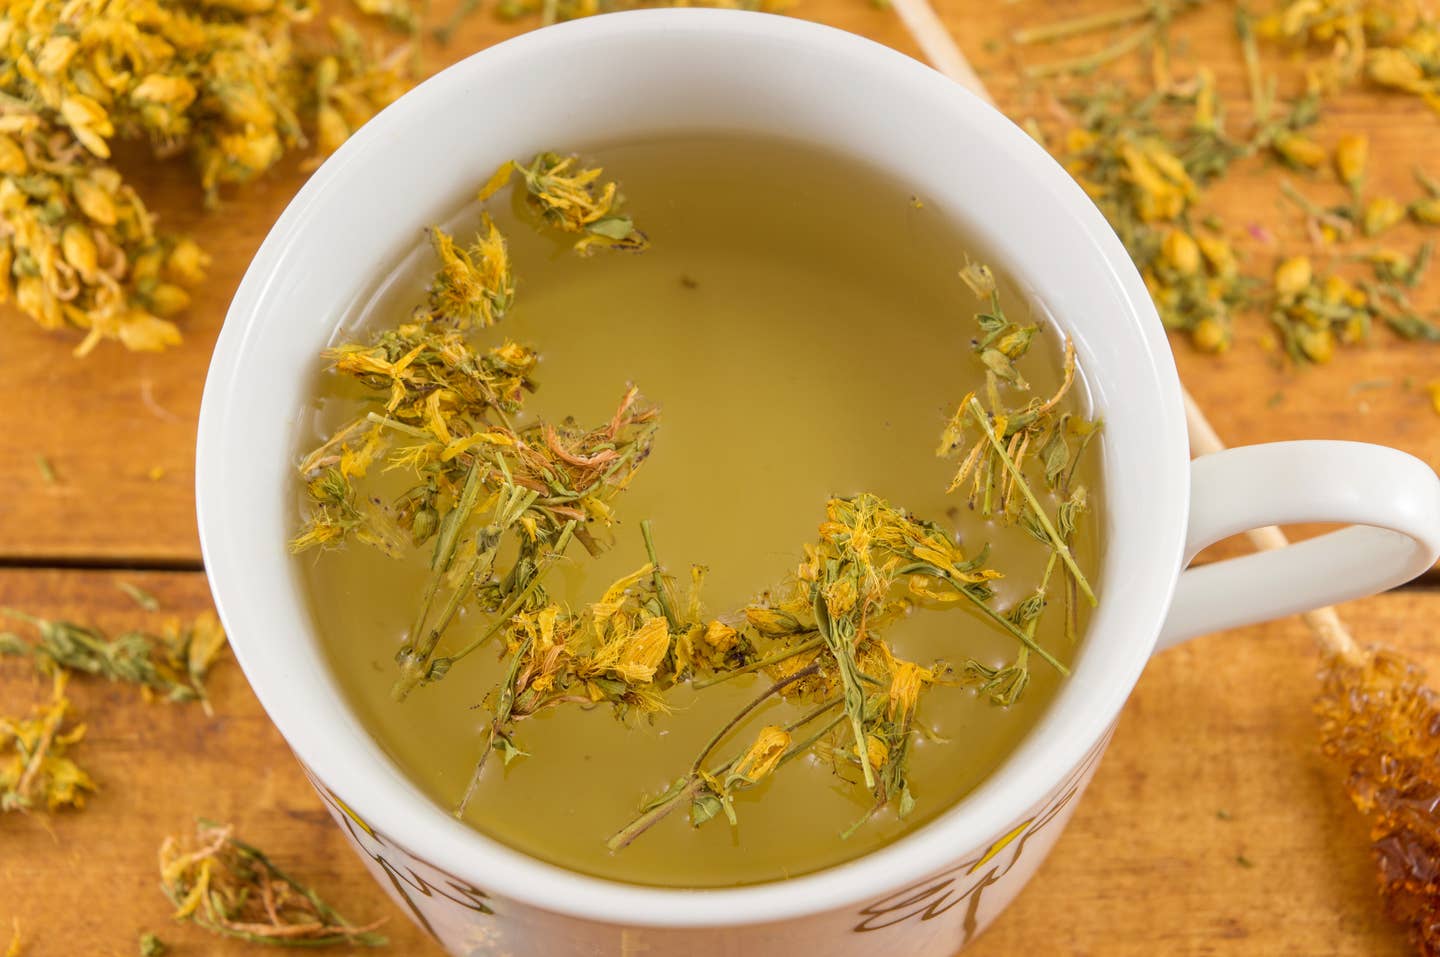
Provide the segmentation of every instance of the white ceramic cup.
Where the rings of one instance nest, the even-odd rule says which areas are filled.
[[[1190,463],[1176,369],[1144,285],[1099,211],[1037,144],[993,109],[925,66],[865,39],[785,17],[720,11],[664,10],[602,16],[541,30],[484,51],[424,83],[360,130],[305,186],[264,241],[234,299],[209,372],[200,419],[197,486],[200,532],[212,588],[238,658],[260,699],[373,872],[406,910],[456,955],[786,955],[950,957],[991,920],[1030,877],[1067,820],[1150,654],[1183,638],[1368,594],[1401,583],[1429,568],[1440,552],[1440,482],[1426,465],[1397,451],[1355,443],[1295,442],[1236,449]],[[455,211],[502,160],[687,130],[731,131],[798,138],[859,157],[905,181],[982,240],[974,252],[1007,273],[1073,338],[1104,428],[1106,538],[1101,599],[1073,672],[1044,717],[1002,768],[951,810],[890,846],[840,866],[779,883],[701,891],[630,886],[571,873],[512,850],[460,824],[407,780],[351,716],[311,634],[286,542],[293,532],[296,423],[321,350],[348,303],[421,238],[423,228]],[[1183,571],[1207,543],[1260,524],[1328,520],[1357,526],[1291,548]]]

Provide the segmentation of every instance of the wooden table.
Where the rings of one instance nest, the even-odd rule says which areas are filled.
[[[1142,679],[1084,804],[1039,877],[973,950],[977,956],[1033,952],[1095,955],[1206,954],[1405,954],[1404,938],[1379,915],[1363,825],[1341,793],[1335,770],[1318,753],[1310,707],[1315,659],[1310,638],[1296,619],[1204,638],[1157,658]],[[190,615],[209,604],[193,518],[193,431],[208,355],[231,294],[258,242],[303,178],[292,169],[258,183],[216,215],[204,213],[189,169],[131,160],[126,166],[167,225],[195,233],[216,257],[211,279],[196,298],[181,349],[142,357],[106,346],[82,362],[69,358],[74,339],[45,333],[10,309],[0,312],[0,391],[6,411],[0,445],[0,605],[118,627],[148,619],[114,584],[126,580],[150,590],[175,614]],[[215,719],[190,708],[143,704],[129,688],[77,680],[71,695],[92,728],[83,755],[103,789],[82,814],[0,818],[0,929],[13,914],[25,931],[27,957],[133,954],[140,930],[157,930],[183,954],[237,954],[246,949],[170,923],[168,906],[156,889],[155,850],[163,835],[184,830],[196,814],[230,821],[357,919],[388,913],[395,954],[438,954],[438,950],[392,909],[342,842],[232,663],[214,675]],[[1320,369],[1288,371],[1255,344],[1265,323],[1248,316],[1235,349],[1215,360],[1176,343],[1183,378],[1231,444],[1300,437],[1379,440],[1440,463],[1440,425],[1418,385],[1440,377],[1437,349],[1377,336],[1373,346]],[[1408,197],[1410,164],[1440,142],[1440,120],[1414,100],[1356,92],[1337,98],[1319,135],[1327,144],[1344,130],[1364,130],[1373,137],[1373,182]],[[1115,0],[1038,4],[940,0],[939,10],[1004,107],[1019,113],[1028,101],[1011,53],[992,43],[1020,23],[1108,8]],[[1392,644],[1423,662],[1440,665],[1431,623],[1440,618],[1440,597],[1428,581],[1342,610],[1357,634]],[[1302,242],[1295,216],[1278,211],[1273,175],[1228,182],[1217,204],[1223,213],[1270,223],[1281,243],[1244,250],[1265,260]],[[1239,102],[1244,84],[1226,9],[1195,14],[1176,29],[1182,45],[1214,65],[1222,91]],[[916,50],[892,14],[856,0],[803,0],[794,13],[865,34],[913,55]],[[0,711],[21,711],[47,692],[22,663],[0,660]],[[433,66],[517,32],[483,14],[471,18],[450,49],[428,51]],[[59,481],[47,483],[36,458],[51,462]]]

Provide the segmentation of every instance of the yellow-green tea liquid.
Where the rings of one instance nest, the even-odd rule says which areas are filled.
[[[488,344],[507,336],[534,346],[543,356],[525,415],[600,424],[632,381],[664,413],[653,454],[614,504],[621,524],[595,533],[612,547],[594,560],[577,547],[546,582],[552,594],[578,607],[597,598],[606,583],[646,562],[639,521],[651,519],[663,565],[684,580],[692,562],[709,566],[704,597],[709,616],[728,615],[794,570],[803,543],[814,539],[828,497],[869,491],[957,531],[970,553],[991,542],[1002,606],[1034,589],[1047,551],[1019,529],[993,527],[971,514],[962,494],[944,494],[956,464],[933,454],[942,428],[963,395],[983,382],[971,345],[979,304],[957,276],[969,247],[940,212],[873,170],[832,154],[784,142],[692,137],[600,149],[587,155],[622,183],[628,210],[652,241],[644,254],[604,253],[578,259],[565,239],[520,222],[505,193],[488,204],[509,241],[518,285],[516,304],[500,325],[477,335]],[[737,800],[738,828],[718,819],[696,829],[676,813],[618,854],[606,851],[605,839],[635,815],[638,804],[684,772],[709,736],[769,683],[751,675],[697,693],[684,686],[671,694],[672,714],[637,727],[623,725],[606,709],[560,708],[519,724],[514,738],[531,755],[506,767],[492,759],[465,820],[493,838],[558,865],[622,881],[671,886],[724,886],[779,879],[842,862],[895,839],[951,806],[998,766],[1044,710],[1060,679],[1033,658],[1031,683],[1021,703],[1004,710],[960,687],[935,687],[923,697],[910,775],[917,808],[905,822],[886,809],[845,841],[838,836],[868,808],[867,794],[812,757],[796,761]],[[357,715],[397,764],[447,811],[465,790],[489,717],[480,705],[499,676],[495,648],[486,648],[401,705],[391,700],[395,653],[414,614],[430,546],[401,563],[354,545],[296,559],[312,602],[314,627]],[[897,653],[918,660],[1008,662],[1015,642],[967,609],[917,612],[888,632]],[[393,324],[409,313],[434,268],[433,254],[417,235],[417,249],[345,325],[346,331]],[[307,448],[354,411],[332,377],[319,376],[315,408],[297,445]],[[1034,345],[1023,368],[1037,395],[1049,395],[1058,380],[1060,343],[1048,335]],[[1038,639],[1063,661],[1073,658],[1057,601],[1042,623]],[[730,755],[788,706],[766,707],[716,753]],[[441,649],[459,647],[488,622],[473,611],[453,626]],[[1096,522],[1087,518],[1077,548],[1087,572],[1097,568]],[[460,240],[472,233],[479,211],[469,208],[451,224]],[[1012,319],[1028,315],[1023,300],[1005,296]],[[1076,479],[1095,489],[1094,456]]]

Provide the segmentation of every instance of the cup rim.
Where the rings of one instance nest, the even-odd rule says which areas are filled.
[[[214,351],[200,412],[196,457],[196,497],[201,546],[217,609],[232,637],[234,652],[265,710],[304,765],[375,830],[418,859],[515,902],[603,923],[658,927],[710,927],[779,921],[855,905],[951,866],[959,855],[985,845],[1041,800],[1106,734],[1139,677],[1169,605],[1181,564],[1189,495],[1189,468],[1179,384],[1165,335],[1132,262],[1099,211],[1042,148],[991,106],[923,64],[874,41],[825,25],[774,15],[714,9],[665,9],[606,14],[532,31],[480,51],[426,80],[360,129],[300,190],[267,236],[237,290]],[[223,457],[227,421],[237,414],[236,367],[255,333],[255,317],[281,263],[313,225],[315,205],[343,169],[382,147],[403,115],[460,97],[487,71],[506,69],[534,54],[634,37],[648,30],[657,42],[741,43],[760,37],[803,46],[953,102],[953,109],[988,145],[1044,160],[1045,184],[1093,242],[1095,266],[1123,297],[1149,363],[1145,375],[1155,383],[1154,403],[1170,428],[1153,439],[1160,521],[1147,541],[1156,571],[1144,588],[1125,588],[1135,648],[1095,686],[1085,711],[1041,741],[1027,742],[1029,760],[1023,768],[1009,761],[960,802],[890,845],[847,862],[787,880],[732,888],[682,889],[625,884],[568,870],[522,853],[455,820],[426,800],[426,809],[416,807],[418,792],[390,779],[374,761],[356,764],[354,753],[365,745],[379,753],[363,730],[309,721],[305,703],[288,696],[250,638],[252,596],[244,587],[244,566],[225,541],[236,517],[227,514],[227,477]]]

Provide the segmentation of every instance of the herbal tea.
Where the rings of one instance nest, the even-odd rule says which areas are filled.
[[[695,136],[599,149],[579,157],[549,152],[475,174],[479,201],[436,229],[347,316],[319,375],[302,442],[295,548],[319,637],[356,713],[399,766],[436,801],[495,839],[554,864],[617,880],[678,887],[728,886],[778,879],[836,864],[884,845],[947,809],[996,768],[1037,720],[1066,674],[1096,596],[1098,453],[1072,348],[982,263],[943,212],[858,162],[789,142]]]

